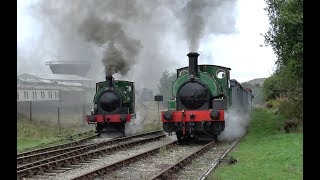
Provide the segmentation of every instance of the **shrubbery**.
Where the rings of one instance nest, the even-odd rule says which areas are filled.
[[[287,121],[293,122],[293,119],[297,119],[297,121],[301,122],[303,118],[303,0],[291,0],[287,1],[283,0],[266,0],[268,5],[267,10],[271,26],[271,27],[265,36],[266,43],[272,47],[276,54],[278,59],[276,62],[277,67],[275,73],[270,77],[265,80],[263,87],[263,92],[267,107],[274,109],[276,113],[279,113],[285,117]]]

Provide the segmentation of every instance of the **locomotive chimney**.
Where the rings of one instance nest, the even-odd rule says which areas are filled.
[[[107,74],[105,78],[106,78],[107,87],[112,87],[112,79],[113,79],[112,75]]]
[[[189,73],[190,77],[192,74],[195,78],[198,74],[198,58],[199,54],[195,52],[190,52],[192,53],[188,53],[187,55],[189,58]]]

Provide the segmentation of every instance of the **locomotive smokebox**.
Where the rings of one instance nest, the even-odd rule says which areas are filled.
[[[108,73],[105,78],[106,78],[107,87],[112,87],[112,82],[113,78],[112,75],[108,75]]]
[[[198,74],[198,58],[199,54],[195,52],[190,52],[192,53],[188,53],[187,55],[189,58],[189,73],[190,77],[192,74],[195,78]]]

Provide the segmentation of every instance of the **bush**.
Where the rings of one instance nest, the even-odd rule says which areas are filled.
[[[266,106],[268,109],[272,109],[276,111],[277,112],[279,111],[279,107],[280,107],[282,102],[286,101],[286,98],[279,98],[275,99],[272,99],[266,102]]]
[[[302,106],[302,99],[293,99],[283,98],[279,98],[274,100],[269,100],[266,104],[267,108],[270,109],[274,110],[275,114],[281,114],[285,119],[285,121],[282,128],[287,133],[293,131],[291,132],[295,132],[297,131],[302,132],[302,126],[303,116],[302,111],[303,113]]]
[[[278,110],[280,114],[284,115],[285,118],[288,119],[298,118],[300,121],[302,117],[302,109],[301,100],[285,99],[279,104]]]
[[[283,115],[286,119],[290,119],[295,118],[302,119],[302,100],[296,99],[280,98],[276,98],[278,99],[267,101],[266,106],[268,109],[272,109],[277,113],[279,113]]]
[[[267,102],[271,100],[273,100],[279,97],[280,96],[279,87],[279,76],[278,74],[274,74],[268,78],[264,81],[263,88],[263,96],[265,101]]]

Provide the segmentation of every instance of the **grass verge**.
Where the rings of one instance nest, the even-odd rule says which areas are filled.
[[[284,120],[284,118],[266,109],[255,109],[251,115],[251,122],[247,134],[239,143],[235,149],[231,151],[227,157],[231,157],[236,159],[237,163],[233,165],[222,163],[220,165],[214,172],[209,175],[208,179],[222,180],[227,179],[299,179],[299,180],[303,179],[303,167],[302,163],[303,149],[303,133],[285,133],[281,130]]]
[[[31,123],[25,120],[17,120],[17,152],[20,153],[26,151],[52,146],[69,142],[84,138],[93,134],[88,134],[81,136],[77,136],[75,137],[71,135],[87,131],[90,129],[76,127],[72,128],[60,127],[60,134],[58,126],[47,125],[36,121]]]

